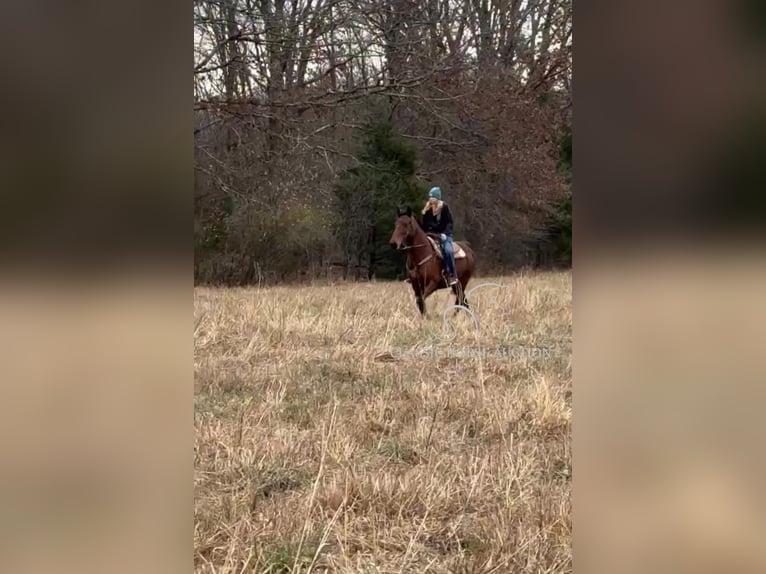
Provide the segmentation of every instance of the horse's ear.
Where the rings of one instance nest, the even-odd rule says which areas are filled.
[[[406,211],[406,215],[411,216],[412,216],[412,210],[410,206],[407,206]]]

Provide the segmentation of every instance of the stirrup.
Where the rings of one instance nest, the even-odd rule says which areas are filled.
[[[453,286],[458,283],[458,278],[456,277],[452,277],[448,279],[448,286]]]

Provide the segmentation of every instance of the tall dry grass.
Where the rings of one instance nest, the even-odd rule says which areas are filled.
[[[442,343],[435,335],[445,333],[440,312],[453,302],[443,290],[428,299],[429,318],[419,318],[408,284],[379,283],[240,289],[195,289],[195,566],[197,572],[234,573],[247,572],[438,573],[567,572],[571,570],[571,274],[560,272],[477,279],[503,284],[506,289],[480,288],[471,297],[481,329],[478,334],[466,312],[450,318],[454,339]]]

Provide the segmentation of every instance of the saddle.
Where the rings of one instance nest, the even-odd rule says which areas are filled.
[[[467,257],[466,253],[460,244],[460,243],[453,241],[453,254],[455,260],[465,258]],[[441,242],[430,236],[426,236],[434,248],[439,258],[442,259],[444,258],[442,251]]]

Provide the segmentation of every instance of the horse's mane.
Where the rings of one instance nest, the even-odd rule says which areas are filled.
[[[416,226],[416,230],[419,230],[425,232],[422,226],[420,221],[417,218],[414,213],[413,214],[409,216],[414,222]]]

